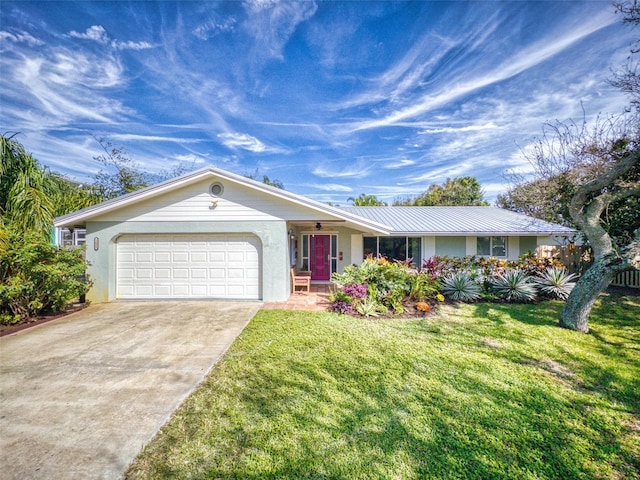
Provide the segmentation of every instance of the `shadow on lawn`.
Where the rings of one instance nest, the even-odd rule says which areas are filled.
[[[413,472],[406,477],[433,478],[518,478],[534,472],[536,478],[583,478],[594,476],[596,466],[586,464],[575,455],[587,445],[605,445],[607,449],[593,449],[589,454],[594,463],[608,461],[607,454],[614,452],[633,461],[632,456],[618,441],[614,426],[603,424],[601,416],[590,412],[590,400],[555,395],[551,386],[546,390],[534,384],[516,390],[493,384],[491,378],[459,370],[450,381],[442,381],[435,385],[406,385],[402,388],[385,382],[387,366],[378,365],[368,373],[377,376],[378,382],[364,382],[357,377],[364,373],[358,369],[325,361],[311,378],[308,365],[292,363],[289,378],[254,378],[246,392],[245,400],[265,419],[291,418],[300,429],[295,431],[297,448],[267,452],[278,457],[277,468],[268,472],[236,471],[243,478],[387,478],[394,470],[389,468],[395,462],[410,466]],[[240,428],[235,435],[243,438],[244,449],[258,448],[267,440]],[[304,399],[315,407],[300,412],[291,406],[295,397]],[[335,382],[343,382],[341,401],[332,399]],[[278,389],[273,389],[273,382],[281,382]],[[290,392],[283,398],[276,392]]]

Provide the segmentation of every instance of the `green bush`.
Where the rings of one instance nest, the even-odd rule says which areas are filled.
[[[429,299],[435,299],[436,295],[440,293],[442,287],[440,281],[435,277],[425,272],[414,274],[410,276],[411,284],[410,299],[419,302],[423,302]]]
[[[29,233],[23,234],[5,229],[4,234],[9,239],[0,252],[0,323],[15,323],[46,311],[54,312],[63,310],[70,300],[79,297],[87,292],[89,284],[83,280],[86,268],[82,250],[78,249],[72,250],[60,249],[49,244],[38,235]]]
[[[481,294],[481,287],[465,272],[457,272],[449,275],[442,280],[442,290],[443,294],[455,301],[470,302],[478,300]]]
[[[550,297],[564,300],[568,297],[576,283],[572,281],[577,275],[567,273],[565,268],[548,267],[543,271],[538,273],[538,277],[533,279],[537,283],[539,289],[542,294]]]
[[[499,297],[511,302],[529,302],[535,300],[537,292],[535,285],[524,270],[513,269],[497,275],[493,281],[493,289]]]

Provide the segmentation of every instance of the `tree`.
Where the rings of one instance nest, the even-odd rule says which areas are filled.
[[[356,197],[351,197],[346,201],[350,202],[354,206],[386,206],[387,204],[377,199],[376,195],[368,195],[363,193]]]
[[[534,204],[527,213],[549,220],[559,220],[580,230],[592,248],[594,263],[580,278],[567,300],[560,319],[560,326],[584,332],[588,332],[588,317],[594,302],[618,272],[632,268],[639,262],[640,218],[634,208],[640,196],[640,123],[636,114],[628,114],[597,121],[591,129],[584,123],[580,124],[559,122],[544,125],[543,136],[537,140],[532,151],[527,157],[534,168],[536,179],[516,186],[501,199],[503,206],[521,205],[528,200]]]
[[[54,211],[54,205],[52,195],[53,186],[49,182],[46,172],[31,155],[27,153],[23,146],[12,137],[0,136],[1,149],[0,168],[0,207],[4,222],[11,224],[21,232],[34,231],[45,237],[53,223]]]
[[[634,60],[633,55],[640,52],[640,40],[638,40],[632,48],[626,64],[619,70],[614,72],[611,84],[629,95],[631,105],[640,111],[640,74],[638,71],[638,63]],[[629,24],[634,27],[640,24],[640,6],[637,0],[620,2],[614,2],[616,13],[622,14],[622,20],[623,24]]]
[[[261,175],[258,168],[253,173],[245,174],[245,177],[256,181],[260,181],[265,184],[284,190],[284,184],[280,180],[276,179],[271,180],[267,175]]]
[[[416,206],[487,206],[488,202],[485,201],[481,186],[475,177],[466,176],[466,177],[449,178],[441,185],[434,184],[430,185],[426,192],[416,197],[412,197],[401,200],[395,201],[393,205]]]
[[[93,185],[96,190],[98,196],[104,199],[111,199],[140,189],[149,185],[150,179],[143,173],[139,170],[139,166],[130,158],[125,148],[121,146],[116,146],[110,141],[104,137],[100,138],[94,137],[104,152],[103,154],[93,157],[97,161],[103,164],[108,170],[100,170],[95,176]]]

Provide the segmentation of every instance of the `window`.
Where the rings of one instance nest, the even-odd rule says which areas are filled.
[[[421,237],[364,237],[363,246],[364,259],[371,255],[375,257],[379,255],[391,260],[404,261],[408,259],[412,259],[412,263],[417,266],[421,265],[422,260],[421,253]]]
[[[72,247],[81,246],[86,244],[86,229],[65,229],[67,228],[59,230],[59,236],[58,245],[64,247]]]
[[[507,255],[506,237],[502,236],[497,236],[493,237],[477,237],[477,255],[499,257],[506,257]]]

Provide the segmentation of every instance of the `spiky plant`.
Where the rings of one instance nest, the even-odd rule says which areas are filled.
[[[534,279],[534,280],[538,285],[539,290],[545,295],[555,298],[565,300],[574,288],[575,284],[572,280],[578,276],[567,272],[565,268],[547,267],[545,270],[539,273],[539,277]]]
[[[467,273],[463,272],[458,272],[445,277],[442,281],[442,293],[453,300],[465,302],[472,302],[480,298],[481,290],[480,286],[475,281],[471,279]]]
[[[535,300],[536,296],[536,286],[524,270],[512,269],[514,270],[508,270],[503,273],[496,276],[493,282],[493,289],[497,295],[510,302],[529,302]]]

